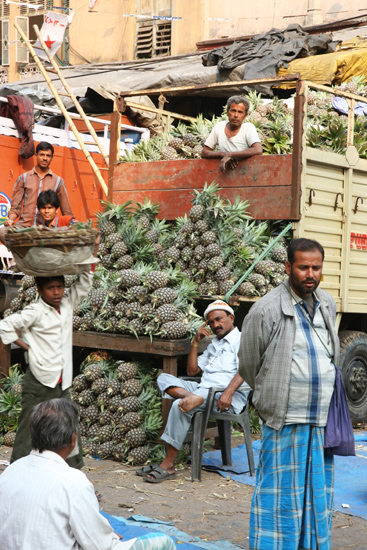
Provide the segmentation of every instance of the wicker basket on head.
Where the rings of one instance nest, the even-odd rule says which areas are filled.
[[[44,226],[34,226],[27,228],[10,227],[7,233],[5,244],[11,251],[18,267],[25,273],[37,276],[43,276],[62,274],[77,274],[82,272],[86,264],[94,261],[93,250],[98,233],[97,229],[92,227],[92,221],[85,223],[79,223],[66,227],[50,229]]]

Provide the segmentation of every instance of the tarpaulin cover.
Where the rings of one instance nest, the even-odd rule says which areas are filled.
[[[288,68],[280,68],[278,72],[278,76],[283,76],[290,74],[299,73],[302,79],[309,80],[316,83],[326,85],[337,85],[343,82],[349,81],[352,77],[357,76],[367,75],[367,40],[361,40],[357,43],[353,42],[344,42],[340,45],[339,50],[335,52],[302,59],[296,59],[290,62]],[[294,84],[283,82],[280,87],[285,89],[288,88],[294,88]]]
[[[334,509],[345,514],[357,516],[367,520],[367,432],[355,433],[356,451],[356,457],[345,457],[335,456]],[[241,445],[232,450],[232,466],[223,466],[221,460],[221,455],[220,451],[214,451],[203,454],[203,468],[213,471],[217,471],[224,477],[229,477],[238,482],[248,485],[255,486],[256,478],[249,475],[249,469],[245,445]],[[255,463],[256,468],[259,460],[260,441],[253,441],[253,448]]]
[[[138,514],[127,518],[113,516],[101,511],[100,513],[108,520],[115,532],[123,536],[123,540],[128,540],[137,537],[145,535],[150,532],[162,532],[172,537],[176,545],[179,550],[197,550],[201,549],[208,550],[241,550],[239,547],[226,540],[211,542],[203,541],[197,537],[191,536],[175,528],[172,522],[166,522],[152,518],[146,517]]]
[[[228,46],[218,48],[203,55],[202,60],[204,66],[217,65],[220,72],[231,70],[245,62],[243,79],[253,79],[277,76],[279,68],[283,66],[287,67],[292,60],[301,57],[315,56],[328,51],[332,38],[330,34],[310,35],[297,24],[287,26],[287,30],[272,29],[264,34],[255,35],[251,40],[236,42]],[[270,93],[270,86],[256,86],[257,89],[265,93]]]

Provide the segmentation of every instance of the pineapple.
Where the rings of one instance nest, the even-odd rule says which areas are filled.
[[[126,414],[129,412],[137,412],[141,407],[141,403],[137,396],[130,396],[123,399],[122,400],[119,408],[124,413],[122,414]]]
[[[170,263],[174,262],[173,263],[177,262],[180,258],[180,251],[176,248],[178,247],[173,247],[168,248],[165,253],[165,259]]]
[[[120,395],[115,395],[111,397],[108,402],[108,411],[110,411],[110,413],[115,413],[120,410],[122,399]],[[111,420],[112,422],[112,417]]]
[[[172,147],[168,145],[162,151],[162,152],[161,156],[162,160],[175,160],[178,156],[176,150]]]
[[[208,263],[208,270],[211,271],[217,271],[223,267],[223,259],[219,256],[215,256],[210,259]]]
[[[88,430],[88,436],[86,436],[90,439],[94,439],[98,437],[99,429],[100,431],[100,427],[97,423],[92,425],[91,425]]]
[[[142,422],[141,416],[136,412],[130,412],[125,414],[122,418],[120,423],[118,426],[122,431],[126,432],[132,429],[136,428],[140,426]]]
[[[126,288],[127,288],[140,285],[140,274],[136,271],[129,269],[125,269],[127,270],[122,270],[118,272],[118,276],[116,280],[116,281],[121,287]]]
[[[101,459],[107,459],[109,458],[113,455],[114,443],[113,441],[105,441],[100,445],[99,445],[97,453]]]
[[[166,286],[168,282],[168,278],[166,274],[164,272],[160,271],[152,271],[146,275],[143,284],[152,290],[165,287]]]
[[[115,244],[120,243],[123,241],[123,238],[121,234],[116,232],[107,236],[105,243],[105,244],[108,248],[112,248]],[[123,246],[127,251],[127,248],[125,244],[123,242]]]
[[[150,455],[149,448],[146,446],[142,446],[131,449],[129,453],[128,460],[132,465],[143,465],[149,458],[149,453]]]
[[[142,286],[134,286],[129,288],[125,295],[125,299],[129,302],[137,302],[142,305],[148,302],[149,302],[149,295],[148,290],[146,287]]]
[[[183,136],[183,144],[189,147],[195,147],[195,146],[197,143],[197,139],[193,134],[189,133],[188,133]]]
[[[25,274],[21,280],[22,284],[22,289],[25,290],[27,289],[35,286],[35,280],[33,276],[26,275]]]
[[[220,295],[224,295],[232,289],[235,283],[234,282],[232,279],[228,279],[219,283],[219,293]]]
[[[116,225],[111,221],[103,218],[100,220],[99,229],[102,236],[102,237],[106,237],[116,232]]]
[[[120,390],[120,381],[116,378],[115,378],[111,380],[108,380],[108,384],[107,387],[106,392],[109,397],[111,397],[118,394]]]
[[[93,403],[95,398],[94,393],[90,390],[86,389],[81,392],[78,396],[78,402],[81,406],[86,407],[87,407]]]
[[[123,397],[138,396],[141,394],[142,390],[142,385],[140,381],[136,379],[130,379],[122,383],[120,390]]]
[[[194,225],[194,231],[198,233],[200,235],[208,231],[209,229],[209,227],[206,221],[202,219],[199,219]]]
[[[156,314],[155,321],[161,323],[166,323],[166,322],[178,320],[179,314],[179,312],[176,307],[171,304],[165,304],[163,305],[158,307],[156,311]]]
[[[84,420],[88,426],[93,424],[97,422],[100,416],[101,412],[98,406],[94,404],[90,404],[92,405],[88,406],[85,412]]]
[[[189,217],[191,221],[191,222],[195,223],[203,218],[205,211],[205,207],[199,204],[195,204],[191,209],[189,213]]]
[[[238,287],[238,291],[240,295],[247,296],[253,296],[257,294],[255,286],[250,282],[245,281]]]
[[[119,380],[125,381],[136,377],[138,373],[138,369],[134,363],[124,362],[122,361],[117,368],[116,375]]]
[[[129,270],[133,265],[134,264],[134,260],[132,256],[126,254],[122,256],[117,258],[117,260],[113,265],[114,268],[120,270]]]
[[[184,324],[180,322],[176,321],[172,321],[163,324],[160,331],[157,335],[168,339],[178,339],[183,338],[187,335],[188,327]]]
[[[169,141],[168,146],[176,150],[177,151],[181,148],[183,144],[183,140],[175,137],[176,138],[173,138]]]
[[[13,447],[15,442],[16,434],[16,432],[12,431],[6,432],[3,438],[3,444],[6,446]]]
[[[264,276],[260,274],[256,273],[254,273],[249,276],[249,282],[253,284],[256,288],[257,289],[261,288],[266,286],[266,280]]]
[[[107,391],[107,388],[109,383],[107,379],[105,378],[99,378],[95,380],[94,380],[91,386],[91,390],[97,395],[101,394],[103,392]]]
[[[127,448],[125,444],[124,443],[120,443],[120,444],[115,445],[113,450],[112,453],[114,459],[120,462],[122,462],[124,459],[127,453]]]
[[[99,308],[101,308],[106,300],[107,300],[107,291],[102,289],[91,289],[91,290],[88,295],[89,301],[91,306]]]
[[[213,243],[207,245],[205,249],[205,255],[208,257],[212,257],[219,256],[219,255],[221,251],[220,246],[218,243],[213,242]],[[212,232],[207,232],[204,234],[210,233]]]
[[[99,416],[99,423],[101,426],[110,425],[112,424],[113,418],[112,412],[109,411],[111,410],[105,410],[101,412]]]
[[[287,251],[284,247],[278,246],[277,247],[273,249],[272,255],[272,259],[274,262],[278,262],[282,263],[286,262],[288,258]]]
[[[231,276],[231,271],[229,267],[225,266],[218,269],[215,274],[215,279],[220,282],[229,279]]]
[[[127,432],[125,438],[125,443],[131,447],[134,448],[143,446],[146,441],[147,437],[145,431],[140,428],[136,428]]]
[[[105,425],[99,428],[97,436],[101,444],[102,443],[103,443],[111,440],[113,432],[113,426],[111,425]]]
[[[111,249],[111,253],[115,258],[119,258],[122,257],[127,254],[128,250],[128,249],[125,243],[121,240],[121,241],[114,244]]]
[[[174,302],[177,296],[176,291],[168,287],[164,287],[162,288],[156,289],[151,296],[152,302],[158,307],[161,305],[165,304],[169,304]]]
[[[98,378],[101,378],[103,375],[103,371],[102,366],[98,363],[89,363],[85,368],[83,372],[84,377],[87,381],[92,382]]]

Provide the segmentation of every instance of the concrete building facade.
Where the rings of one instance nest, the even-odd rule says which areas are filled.
[[[367,15],[367,8],[361,0],[294,0],[292,4],[285,0],[263,0],[257,3],[238,0],[90,0],[28,0],[25,5],[8,4],[7,0],[0,0],[1,36],[1,57],[0,78],[2,82],[20,80],[35,70],[34,65],[28,57],[26,49],[17,39],[14,22],[18,21],[29,33],[30,38],[34,38],[32,26],[35,22],[41,28],[43,19],[48,10],[58,7],[74,12],[73,21],[68,30],[63,47],[59,53],[59,60],[74,65],[89,63],[105,63],[182,54],[196,51],[196,42],[243,36],[266,32],[274,27],[284,30],[289,24],[296,23],[307,27]]]

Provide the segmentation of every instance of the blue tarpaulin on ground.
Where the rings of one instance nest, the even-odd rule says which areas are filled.
[[[204,541],[196,537],[191,536],[175,528],[173,522],[166,522],[152,518],[147,517],[140,515],[131,516],[127,518],[113,516],[101,511],[100,513],[108,520],[115,532],[123,536],[123,540],[127,540],[144,535],[150,532],[162,532],[172,537],[176,545],[179,550],[242,550],[241,548],[226,540],[211,542]]]
[[[367,432],[355,433],[356,451],[356,457],[345,457],[335,456],[335,472],[334,509],[343,513],[360,517],[367,520]],[[241,445],[232,450],[232,466],[222,466],[221,451],[211,451],[203,455],[203,467],[208,470],[217,471],[224,477],[228,476],[235,481],[248,485],[255,486],[256,478],[250,476],[245,445]],[[253,447],[255,467],[257,467],[259,459],[260,441],[253,441]]]

